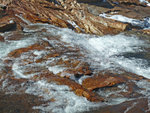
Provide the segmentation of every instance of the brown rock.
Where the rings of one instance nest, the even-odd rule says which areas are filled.
[[[0,21],[0,32],[4,32],[8,31],[13,30],[16,28],[16,24],[14,20],[13,19],[6,16],[6,17],[1,18]]]
[[[150,35],[150,30],[148,29],[146,30],[142,30],[143,33],[146,34]]]
[[[81,96],[82,96],[82,95],[84,91],[85,90],[80,89],[76,89],[75,92],[76,95]],[[85,97],[86,97],[86,96],[85,95]]]
[[[59,75],[62,77],[61,75],[63,75],[63,77],[70,77],[67,75],[73,75],[78,78],[79,77],[83,76],[84,75],[91,75],[92,73],[92,72],[88,63],[82,62],[83,61],[71,60],[72,59],[64,61],[61,59],[61,61],[58,61],[60,62],[56,64],[62,65],[63,64],[64,65],[65,63],[65,67],[69,68],[67,69],[66,69],[58,74]],[[67,76],[64,76],[65,75]]]
[[[89,98],[90,98],[90,94],[88,92],[84,91],[83,94],[84,97]]]
[[[34,0],[30,1],[28,1],[20,0],[22,1],[14,0],[13,1],[12,3],[8,5],[9,12],[7,13],[9,14],[16,18],[17,18],[17,23],[21,24],[22,22],[20,18],[20,20],[14,15],[11,14],[23,14],[23,17],[28,20],[34,23],[39,23],[39,22],[52,24],[60,27],[69,28],[74,30],[78,32],[83,32],[87,33],[100,35],[111,34],[116,34],[122,31],[127,30],[128,30],[129,26],[130,25],[126,24],[116,21],[110,19],[106,19],[98,16],[96,16],[88,12],[87,8],[83,5],[81,5],[75,1],[71,0],[61,1],[63,0],[58,0],[59,4],[54,4],[45,0],[42,1],[38,0],[35,2]],[[75,23],[76,25],[70,23],[68,20]],[[20,27],[19,29],[21,29],[21,28],[18,24],[16,25]]]
[[[92,77],[88,78],[84,80],[83,79],[82,86],[91,91],[98,88],[106,87],[115,85],[121,83],[126,82],[124,80],[118,77],[110,76],[112,75],[103,74],[100,74],[96,75]]]
[[[4,37],[0,36],[0,42],[4,42]]]
[[[131,0],[133,1],[129,0],[110,0],[108,1],[115,2],[120,4],[133,5],[142,5],[142,3],[138,0]]]
[[[65,78],[58,77],[49,75],[50,74],[44,74],[40,75],[33,77],[33,80],[45,79],[49,82],[54,82],[60,85],[65,85],[69,86],[72,90],[73,91],[74,91],[76,95],[81,96],[82,96],[86,97],[89,101],[96,102],[104,101],[104,99],[95,93],[91,91],[89,91],[81,86],[81,85],[77,83],[72,80]]]
[[[32,45],[25,48],[23,48],[17,49],[13,51],[8,54],[9,57],[15,57],[13,58],[20,57],[21,54],[25,52],[27,52],[31,50],[43,50],[45,47],[50,46],[48,42],[44,41],[46,42],[37,43]]]
[[[101,107],[99,109],[86,112],[87,113],[126,113],[124,112],[129,113],[149,113],[148,108],[149,110],[148,105],[148,99],[146,98],[137,98],[139,99],[124,102],[120,104],[114,105],[112,105]]]

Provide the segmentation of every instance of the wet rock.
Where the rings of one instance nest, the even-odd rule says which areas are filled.
[[[122,72],[120,73],[112,72],[108,71],[103,73],[106,73],[108,75],[118,77],[126,81],[131,80],[135,80],[136,81],[146,79],[145,77],[139,75],[129,72],[128,72],[124,70],[119,70]]]
[[[72,80],[65,78],[58,77],[49,75],[50,74],[42,74],[42,75],[33,77],[33,81],[34,80],[46,79],[46,81],[51,82],[53,82],[60,85],[66,85],[70,87],[72,91],[74,91],[76,95],[86,97],[89,101],[96,102],[104,101],[104,99],[95,93],[91,91],[89,91],[83,87],[79,84]]]
[[[63,61],[65,62],[61,64],[65,64],[65,67],[69,68],[67,69],[66,69],[57,75],[60,75],[62,77],[71,77],[67,75],[73,75],[77,78],[79,78],[84,75],[91,75],[92,73],[91,69],[90,68],[89,64],[81,61],[75,60],[76,61],[70,60],[66,60],[68,61]]]
[[[0,32],[4,32],[8,31],[13,30],[16,28],[16,24],[14,20],[12,18],[6,17],[4,17],[0,19]]]
[[[123,97],[132,98],[137,98],[141,96],[143,96],[136,91],[140,90],[139,86],[138,88],[137,85],[136,86],[135,82],[130,82],[130,81],[126,83],[127,88],[128,87],[126,92],[120,92],[119,95],[120,93]]]
[[[25,37],[30,36],[27,34],[25,34],[21,31],[14,31],[12,35],[7,36],[5,39],[11,41],[9,40],[13,41],[11,40],[17,40],[15,41],[23,39]]]
[[[90,112],[95,113],[138,113],[136,112],[141,113],[148,113],[150,112],[146,110],[150,109],[148,107],[148,99],[144,98],[138,98],[140,99],[130,101],[124,102],[118,105],[112,105],[104,107],[100,107],[99,110],[95,110],[88,112],[83,112],[86,113],[92,113]],[[145,112],[146,111],[148,112]]]
[[[44,47],[50,46],[48,42],[42,42],[44,43],[40,42],[42,43],[37,43],[32,45],[25,48],[23,48],[17,49],[13,51],[8,54],[9,57],[13,57],[16,58],[22,56],[20,55],[31,50],[43,50],[46,48]]]
[[[41,111],[37,110],[32,109],[33,106],[37,106],[45,103],[43,102],[39,99],[39,97],[27,94],[6,94],[2,92],[0,92],[0,112],[3,113],[20,113],[18,112],[25,113],[29,112],[32,113],[30,112],[38,113]]]
[[[0,36],[0,42],[4,42],[4,37]]]
[[[83,79],[82,86],[91,91],[98,88],[107,87],[111,86],[125,82],[126,81],[121,78],[117,77],[116,77],[106,74],[104,74],[100,73],[100,74],[92,76],[93,77],[86,78],[84,81]]]

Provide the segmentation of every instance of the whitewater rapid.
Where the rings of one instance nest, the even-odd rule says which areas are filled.
[[[10,35],[13,35],[13,32],[0,34],[5,37],[5,42],[0,42],[0,62],[6,59],[7,54],[16,49],[26,47],[35,43],[40,40],[44,40],[49,42],[52,46],[58,48],[60,43],[65,43],[67,48],[69,46],[76,48],[79,47],[82,54],[84,54],[84,57],[80,56],[80,60],[86,61],[90,64],[91,68],[92,68],[98,71],[107,70],[117,71],[120,69],[126,70],[127,72],[131,72],[145,77],[150,78],[150,63],[149,59],[141,58],[137,56],[127,55],[125,54],[134,54],[143,52],[148,53],[147,48],[150,48],[150,42],[147,40],[140,40],[137,36],[133,35],[128,36],[124,34],[120,34],[112,36],[110,35],[102,36],[98,36],[86,34],[79,34],[69,29],[63,28],[59,28],[51,25],[45,24],[31,24],[25,27],[23,33],[30,34],[20,40],[15,40],[15,41],[7,39]],[[95,103],[89,102],[86,98],[77,96],[72,92],[68,86],[62,85],[57,85],[53,83],[49,83],[45,80],[41,80],[34,83],[26,87],[25,93],[35,95],[41,97],[46,101],[53,98],[57,101],[47,103],[40,106],[34,106],[33,109],[40,109],[43,113],[51,111],[55,113],[75,113],[86,111],[100,106],[109,105],[113,105],[121,103],[128,100],[128,98],[122,98],[108,99],[108,102],[104,103]],[[62,66],[52,66],[48,64],[55,62],[56,59],[50,59],[43,63],[39,63],[22,65],[20,61],[25,58],[27,58],[32,54],[37,55],[32,59],[34,60],[39,58],[46,54],[50,53],[52,51],[39,51],[30,51],[22,55],[14,61],[12,68],[15,74],[16,78],[24,78],[29,79],[35,75],[40,73],[29,74],[25,75],[26,68],[31,68],[35,66],[46,67],[50,71],[56,74],[66,69]],[[126,92],[127,87],[123,85],[119,85],[120,91],[112,92],[106,92],[106,93],[99,89],[99,94],[106,97],[112,94],[112,93],[117,95],[121,91]],[[45,36],[51,36],[60,37],[59,41],[54,39],[50,40]],[[8,81],[3,81],[3,88],[7,87],[6,86]],[[146,94],[142,92],[140,93],[145,94],[149,99],[148,91],[149,93],[149,88]],[[68,55],[61,56],[63,59],[67,59]],[[42,28],[46,30],[46,33],[41,33]],[[80,80],[76,82],[82,83],[82,80],[78,79]],[[138,82],[139,85],[143,84],[143,82]],[[146,86],[144,85],[147,89],[150,85]]]

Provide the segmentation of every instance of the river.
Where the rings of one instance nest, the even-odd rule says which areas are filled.
[[[37,109],[44,113],[50,112],[59,113],[70,113],[81,112],[98,109],[101,107],[113,105],[114,106],[123,103],[123,102],[137,100],[137,98],[133,97],[129,98],[120,96],[120,92],[127,92],[128,86],[125,84],[121,84],[116,86],[117,90],[112,91],[103,89],[95,90],[98,94],[108,99],[106,102],[102,102],[96,103],[88,101],[85,97],[80,97],[76,95],[72,92],[68,86],[64,85],[58,85],[54,83],[50,83],[45,80],[41,80],[33,82],[31,78],[41,73],[42,70],[48,70],[52,73],[57,74],[65,70],[67,67],[63,65],[56,64],[57,61],[61,59],[65,60],[70,59],[74,60],[76,59],[84,62],[87,61],[94,73],[101,71],[112,71],[116,73],[122,73],[122,70],[136,74],[150,79],[150,41],[146,38],[142,37],[142,38],[134,34],[128,34],[122,33],[117,35],[113,35],[99,36],[87,34],[77,33],[69,29],[65,28],[59,28],[52,25],[44,24],[36,24],[28,23],[28,25],[24,28],[23,32],[19,32],[13,31],[0,34],[5,38],[5,42],[0,42],[0,71],[4,70],[4,67],[12,65],[11,74],[9,73],[3,74],[0,80],[1,82],[1,90],[8,94],[15,94],[22,93],[36,96],[43,99],[41,100],[46,102],[45,103],[37,106],[33,106],[33,109]],[[18,57],[14,58],[9,56],[11,52],[20,48],[24,48],[32,45],[38,43],[43,42],[41,41],[47,42],[50,46],[42,50],[40,49],[32,50],[25,52]],[[150,83],[144,80],[138,81],[131,80],[138,86],[146,90],[140,89],[136,91],[142,95],[138,98],[147,98],[150,102],[150,93],[149,95],[150,87]],[[39,63],[33,62],[49,54],[55,52],[61,53],[60,57],[55,57],[49,58]],[[17,79],[24,79],[28,80],[28,83],[18,83],[11,85],[8,79],[5,76],[13,77]],[[67,74],[70,78],[80,84],[81,84],[84,79],[91,76],[85,76],[78,78],[71,74]],[[135,106],[138,102],[134,102],[132,106],[128,107],[122,112],[126,113]],[[117,95],[117,97],[111,97],[110,99],[110,95]],[[5,62],[6,61],[12,61],[10,64]],[[53,99],[54,97],[55,101],[47,101]],[[62,73],[61,76],[65,76]],[[32,73],[29,71],[33,71]],[[38,67],[40,70],[39,72]]]

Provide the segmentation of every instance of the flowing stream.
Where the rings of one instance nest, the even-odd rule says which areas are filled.
[[[58,28],[54,26],[45,24],[31,24],[26,26],[23,33],[17,33],[22,37],[17,40],[11,40],[11,36],[12,37],[16,36],[16,32],[12,32],[2,33],[1,35],[5,37],[5,41],[0,43],[0,70],[3,70],[4,66],[4,61],[7,59],[13,59],[13,63],[12,67],[13,75],[8,75],[19,79],[24,78],[29,80],[28,85],[22,83],[21,88],[17,91],[13,90],[18,86],[11,86],[8,80],[1,78],[2,83],[1,90],[6,90],[6,94],[14,93],[18,93],[24,89],[25,93],[38,96],[43,98],[43,100],[47,101],[53,98],[56,100],[53,102],[48,102],[39,106],[34,106],[33,109],[40,109],[42,113],[52,112],[57,113],[71,113],[87,111],[91,109],[95,109],[101,106],[112,105],[116,105],[126,101],[133,100],[133,98],[126,98],[122,97],[114,98],[108,98],[108,101],[103,103],[95,103],[89,102],[86,98],[77,96],[72,92],[68,86],[62,85],[57,85],[53,83],[49,83],[45,80],[40,80],[36,82],[32,83],[31,77],[33,77],[41,72],[36,71],[31,74],[26,71],[30,69],[33,70],[37,67],[43,67],[56,74],[66,69],[67,68],[62,66],[56,65],[58,66],[53,65],[55,61],[61,58],[64,59],[72,58],[73,59],[80,59],[81,61],[85,61],[89,63],[91,68],[96,72],[98,71],[109,70],[114,71],[120,74],[122,69],[128,72],[131,72],[145,77],[150,79],[150,40],[143,39],[139,38],[135,35],[130,35],[120,34],[112,36],[110,35],[102,36],[98,36],[86,34],[79,34],[69,29],[63,28]],[[52,47],[50,47],[45,50],[32,50],[22,54],[19,58],[11,58],[7,55],[12,51],[29,46],[41,41],[47,41]],[[23,59],[33,60],[39,59],[45,55],[51,53],[50,49],[53,47],[56,51],[61,51],[64,53],[58,58],[51,58],[41,63],[22,64]],[[101,95],[107,98],[110,94],[119,95],[119,92],[127,92],[127,86],[123,85],[118,85],[119,90],[115,92],[100,90],[96,91]],[[149,91],[150,83],[144,81],[140,81],[136,83],[142,88],[147,89],[143,91],[141,90],[137,92],[144,95],[145,97],[150,98]],[[75,57],[75,53],[71,53],[65,52],[65,48],[69,48],[67,47],[71,47],[75,49],[79,47],[80,52],[85,56]],[[70,75],[72,79],[81,84],[83,79],[86,79],[81,77],[80,79],[76,80],[74,76]],[[134,102],[133,107],[137,104]],[[50,39],[49,36],[54,37]],[[126,113],[128,109],[124,112]]]

